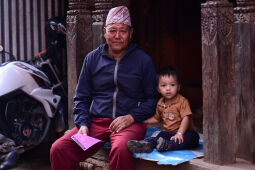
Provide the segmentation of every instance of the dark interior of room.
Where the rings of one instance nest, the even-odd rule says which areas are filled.
[[[202,75],[201,71],[202,67],[201,52],[201,28],[200,24],[201,20],[201,1],[199,0],[194,1],[184,0],[160,0],[156,1],[150,0],[145,0],[137,1],[133,0],[131,3],[131,12],[134,29],[134,34],[133,39],[138,45],[141,48],[151,56],[154,62],[156,70],[157,71],[164,66],[171,65],[178,68],[181,74],[182,88],[181,93],[188,98],[193,109],[201,108],[202,104]]]

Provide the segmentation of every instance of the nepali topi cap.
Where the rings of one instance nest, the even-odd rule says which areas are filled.
[[[129,11],[127,7],[125,6],[120,6],[110,9],[109,13],[108,13],[105,26],[108,26],[109,24],[118,23],[125,24],[131,27],[131,20]]]

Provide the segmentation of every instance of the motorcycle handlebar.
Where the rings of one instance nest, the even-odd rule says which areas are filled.
[[[37,58],[41,55],[42,55],[46,54],[46,50],[44,50],[40,52],[36,54],[35,54],[33,58]]]
[[[12,60],[16,61],[17,59],[16,58],[12,53],[5,51],[2,45],[0,45],[0,53],[4,53],[9,55],[10,57],[10,61],[14,61]]]

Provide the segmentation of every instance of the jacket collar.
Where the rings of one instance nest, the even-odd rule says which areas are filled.
[[[114,59],[114,57],[109,54],[108,49],[108,44],[104,44],[100,46],[101,48],[101,55],[108,57],[112,59]],[[129,43],[127,52],[125,53],[123,57],[127,56],[133,51],[134,51],[137,46],[137,45],[133,43]]]

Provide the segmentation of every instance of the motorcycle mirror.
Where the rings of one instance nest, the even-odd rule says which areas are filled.
[[[66,30],[65,26],[61,23],[57,23],[54,21],[50,21],[49,24],[50,24],[50,28],[54,31],[56,31],[58,33],[64,34],[65,35],[66,34]]]
[[[50,28],[55,31],[57,28],[57,23],[53,21],[50,21],[49,24],[50,24]]]
[[[58,25],[57,29],[58,27],[58,30],[59,32],[65,35],[66,33],[66,28],[62,23],[58,23],[57,27]]]
[[[0,52],[4,51],[3,50],[3,46],[1,44],[0,46]]]

